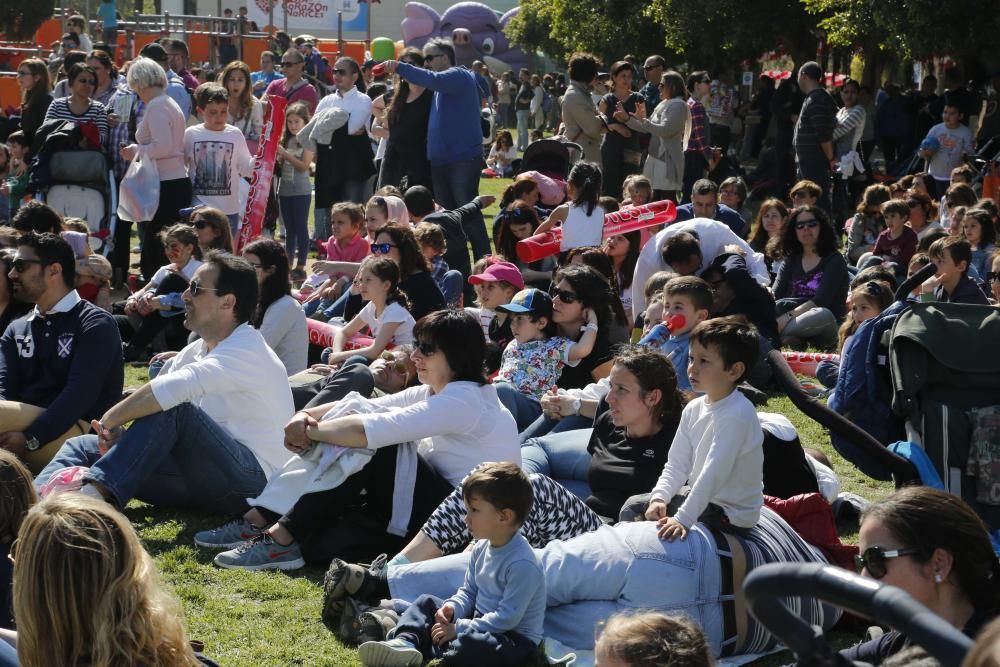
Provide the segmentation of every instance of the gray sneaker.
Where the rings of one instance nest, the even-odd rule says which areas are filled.
[[[194,537],[195,544],[200,547],[224,549],[232,549],[262,533],[263,529],[254,526],[244,519],[240,518],[225,524],[217,528],[196,533]]]
[[[361,645],[358,650],[359,659],[367,667],[420,667],[423,663],[423,656],[420,651],[411,644],[401,639],[393,639],[388,641],[376,642],[367,642]]]
[[[290,570],[302,568],[305,564],[300,548],[296,543],[286,546],[276,544],[268,533],[262,533],[248,541],[244,542],[234,549],[219,553],[213,561],[217,566],[228,569],[264,570],[269,569]]]

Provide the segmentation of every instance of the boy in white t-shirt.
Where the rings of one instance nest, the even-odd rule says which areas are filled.
[[[965,155],[972,152],[974,144],[971,130],[962,123],[963,113],[957,106],[946,105],[942,114],[943,122],[933,126],[920,146],[920,156],[928,161],[928,172],[934,179],[938,197],[942,196],[950,185],[951,173],[954,168],[963,164]]]
[[[763,432],[754,405],[736,388],[757,361],[760,341],[754,328],[737,316],[706,320],[690,332],[690,356],[688,374],[693,390],[703,393],[684,408],[662,475],[650,495],[645,519],[658,521],[660,539],[671,541],[678,536],[683,540],[694,524],[700,521],[720,530],[744,533],[757,523],[763,503]],[[686,495],[678,495],[686,483],[691,486]]]
[[[241,210],[240,201],[240,177],[250,178],[252,171],[252,158],[241,130],[228,124],[228,94],[225,88],[215,83],[205,83],[198,87],[194,94],[197,111],[203,122],[185,129],[185,160],[193,185],[194,205],[200,204],[221,210],[229,219],[234,239],[238,233]]]

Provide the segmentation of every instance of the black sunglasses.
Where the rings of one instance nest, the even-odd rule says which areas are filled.
[[[819,226],[819,221],[812,219],[814,220],[808,220],[796,222],[795,227],[798,230],[811,229],[815,228]]]
[[[189,284],[189,289],[192,297],[197,297],[201,292],[210,291],[215,292],[219,292],[219,288],[213,288],[205,287],[197,280],[191,280]]]
[[[859,574],[864,568],[872,578],[879,579],[883,578],[887,572],[886,566],[889,559],[916,554],[920,552],[918,548],[907,548],[891,550],[886,550],[879,546],[873,546],[868,548],[859,555],[854,556],[855,564]]]
[[[340,76],[346,75],[349,73],[347,69],[340,68],[336,68],[332,70],[334,74]]]
[[[387,243],[373,243],[370,247],[372,254],[381,255],[388,254],[391,248],[398,248],[399,246],[395,244]]]
[[[573,304],[575,303],[580,299],[576,293],[570,291],[554,288],[550,291],[550,295],[553,299],[558,298],[565,304]]]
[[[191,222],[195,228],[200,230],[210,226],[208,222],[203,219],[198,219],[198,220]]]
[[[289,61],[282,61],[280,64],[282,68],[291,67],[292,67],[299,64],[303,64],[304,61],[297,61],[293,62]]]
[[[27,269],[29,264],[44,264],[43,260],[33,259],[15,258],[12,262],[12,268],[19,273],[23,273]]]
[[[432,342],[416,342],[415,349],[422,357],[428,357],[434,355],[438,350],[438,346]]]

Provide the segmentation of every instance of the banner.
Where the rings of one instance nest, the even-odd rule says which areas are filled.
[[[239,235],[235,242],[234,253],[239,255],[245,245],[260,235],[263,225],[272,183],[278,144],[284,129],[287,100],[281,96],[274,95],[268,98],[269,103],[264,121],[264,128],[255,159],[244,219]]]
[[[288,12],[288,28],[293,34],[320,31],[337,31],[337,12],[342,11],[343,29],[345,33],[355,32],[362,33],[366,32],[369,7],[368,3],[355,0],[275,0],[274,5],[274,25],[281,30],[284,25],[284,11]],[[256,0],[248,5],[248,18],[262,27],[268,25],[270,14],[271,0]]]

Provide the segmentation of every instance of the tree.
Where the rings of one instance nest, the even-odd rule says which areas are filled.
[[[43,22],[53,16],[55,4],[53,0],[4,0],[0,5],[0,30],[7,40],[20,41],[30,39]]]

